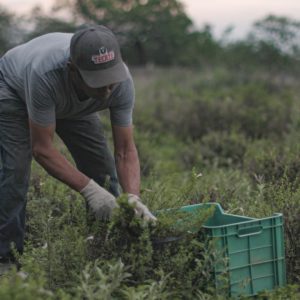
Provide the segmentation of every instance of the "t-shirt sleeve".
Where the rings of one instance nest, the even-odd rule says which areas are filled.
[[[133,81],[131,77],[125,81],[120,83],[114,92],[112,96],[113,98],[112,102],[110,106],[110,117],[112,125],[123,127],[127,127],[132,125],[132,117],[135,99],[135,93]]]
[[[30,119],[34,122],[41,126],[45,127],[55,123],[56,119],[55,114],[55,102],[54,102],[52,89],[46,76],[47,75],[41,76],[35,73],[28,75],[25,81],[26,85],[25,90],[26,101],[28,114]]]

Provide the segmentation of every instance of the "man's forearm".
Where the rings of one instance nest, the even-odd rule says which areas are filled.
[[[140,193],[140,167],[138,155],[136,148],[135,147],[130,150],[123,153],[115,153],[116,165],[119,180],[123,190],[123,192],[130,193],[137,195],[141,194]]]
[[[69,186],[73,189],[79,192],[88,184],[89,178],[74,167],[72,165],[58,150],[53,147],[51,149],[47,149],[47,151],[41,151],[34,153],[35,160],[51,175]]]

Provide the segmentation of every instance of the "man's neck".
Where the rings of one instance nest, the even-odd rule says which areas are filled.
[[[77,84],[76,86],[76,83],[73,82],[73,85],[76,93],[79,100],[80,101],[84,101],[89,99],[90,97],[87,96],[82,89],[79,88]]]

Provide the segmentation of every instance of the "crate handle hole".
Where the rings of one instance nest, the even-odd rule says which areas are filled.
[[[249,236],[256,235],[260,234],[263,230],[263,228],[260,224],[259,226],[252,227],[239,229],[237,235],[240,239],[241,238]]]

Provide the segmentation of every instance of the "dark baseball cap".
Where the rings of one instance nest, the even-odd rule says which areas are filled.
[[[100,88],[115,83],[122,82],[128,78],[128,71],[122,59],[119,45],[115,36],[111,30],[104,26],[100,25],[93,25],[75,32],[71,40],[70,49],[70,56],[72,61],[78,69],[83,79],[88,86],[92,88]]]

